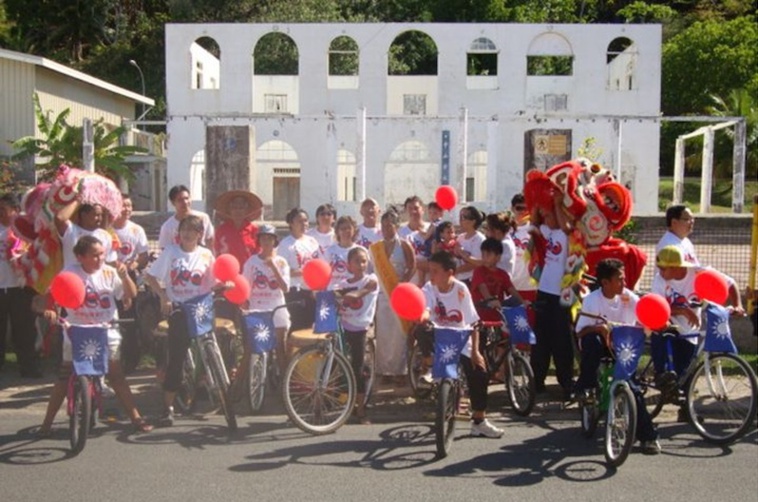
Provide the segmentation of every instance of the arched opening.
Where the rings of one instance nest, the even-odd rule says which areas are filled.
[[[197,39],[190,45],[191,72],[190,85],[192,89],[220,89],[220,75],[221,53],[220,47],[216,41],[210,37],[205,36]]]
[[[356,89],[359,85],[359,48],[357,42],[352,38],[344,35],[334,38],[330,44],[328,56],[328,88],[335,89]]]
[[[573,62],[574,56],[570,45],[564,37],[555,33],[543,33],[534,39],[530,45],[527,55],[527,76],[571,76],[573,73]]]
[[[348,150],[344,149],[339,149],[337,153],[338,179],[338,201],[356,201],[356,186],[357,182],[356,173],[356,159],[354,154]]]
[[[388,114],[397,115],[435,115],[437,111],[437,94],[438,52],[436,43],[429,35],[417,30],[412,30],[400,34],[394,39],[388,50],[387,108]]]
[[[201,149],[194,154],[190,163],[190,194],[191,202],[197,202],[204,203],[205,197],[204,187],[205,177],[205,150]]]
[[[273,32],[262,36],[254,47],[253,54],[254,79],[253,86],[254,92],[253,111],[257,113],[280,114],[297,114],[299,110],[298,76],[299,72],[299,55],[297,46],[292,38],[283,33]]]
[[[264,206],[268,215],[264,215],[264,219],[284,220],[286,213],[292,208],[300,205],[300,162],[296,151],[287,142],[279,140],[272,140],[264,143],[256,149],[256,164],[258,171],[256,188],[257,192],[264,202]],[[270,205],[265,203],[271,201]]]
[[[423,200],[433,200],[435,191],[440,183],[440,170],[438,160],[432,158],[428,147],[423,142],[416,140],[410,140],[402,143],[393,150],[385,164],[384,188],[385,202],[389,204],[402,204],[409,194],[418,195]]]
[[[498,50],[494,43],[488,38],[484,37],[480,37],[473,41],[467,53],[467,89],[498,89],[497,75],[498,65]]]
[[[635,75],[638,54],[636,45],[631,39],[624,37],[618,37],[608,45],[606,57],[607,73],[607,86],[608,90],[625,91],[635,89],[637,85]]]

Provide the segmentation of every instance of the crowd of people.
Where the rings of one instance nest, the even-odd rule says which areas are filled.
[[[436,201],[426,204],[417,196],[408,197],[401,208],[390,207],[383,211],[373,198],[361,201],[359,222],[346,215],[339,216],[331,203],[318,206],[313,229],[309,227],[309,214],[300,207],[286,213],[287,235],[281,239],[272,225],[257,223],[264,203],[249,191],[230,191],[216,198],[216,228],[208,214],[191,209],[189,188],[181,185],[171,188],[168,196],[176,212],[160,227],[158,259],[149,264],[146,231],[130,220],[132,205],[125,195],[121,215],[107,215],[101,206],[72,201],[56,214],[54,222],[63,250],[63,269],[77,274],[87,286],[88,298],[81,307],[64,312],[23,284],[12,265],[15,253],[24,252],[11,227],[20,207],[12,195],[0,196],[0,362],[2,366],[8,320],[22,377],[41,377],[34,347],[34,314],[52,321],[61,315],[76,323],[91,324],[131,315],[137,273],[158,296],[162,313],[168,317],[168,359],[163,386],[163,412],[158,423],[169,427],[174,421],[173,401],[181,380],[182,363],[189,343],[185,318],[176,308],[203,294],[232,287],[215,279],[212,272],[215,256],[233,254],[252,288],[244,308],[271,311],[288,302],[299,301],[297,308],[279,309],[274,318],[280,364],[285,361],[287,332],[310,327],[314,319],[315,298],[302,274],[305,264],[319,257],[332,267],[329,288],[340,292],[343,324],[357,380],[359,399],[355,415],[361,423],[369,423],[362,397],[366,387],[361,370],[367,334],[373,328],[376,346],[376,370],[386,384],[407,385],[407,360],[413,326],[393,313],[389,296],[401,282],[412,282],[423,288],[427,306],[424,320],[440,327],[475,327],[479,320],[492,320],[492,314],[506,299],[527,305],[537,340],[530,353],[537,393],[543,393],[551,359],[565,401],[597,386],[596,373],[602,354],[608,351],[608,322],[635,324],[636,295],[624,286],[624,263],[613,259],[602,260],[596,268],[598,289],[585,298],[582,310],[608,321],[581,316],[575,327],[570,307],[561,299],[570,235],[577,223],[563,207],[561,194],[556,190],[553,208],[528,208],[523,194],[512,197],[510,209],[486,215],[472,205],[460,208],[458,221],[449,221]],[[689,237],[695,218],[685,206],[672,206],[666,213],[667,230],[656,249],[656,275],[652,290],[667,298],[672,306],[672,322],[683,335],[700,329],[700,311],[687,302],[694,296],[693,273],[701,268]],[[461,355],[471,400],[472,435],[498,438],[504,431],[486,419],[489,376],[475,329]],[[110,328],[108,340],[110,359],[109,382],[139,433],[153,428],[139,414],[123,373],[122,360],[131,370],[138,362],[120,356],[135,334]],[[64,340],[63,359],[40,433],[48,434],[65,392],[65,382],[71,370],[70,345]],[[656,430],[641,405],[637,437],[651,454],[660,450]],[[695,352],[691,338],[680,338],[675,345],[676,372],[681,372]],[[544,242],[544,260],[537,280],[528,259],[535,238]],[[652,350],[657,370],[664,376],[660,339],[653,334]],[[729,302],[741,313],[740,294],[731,278]],[[575,338],[581,354],[579,378],[574,380]],[[218,315],[234,318],[233,306]]]

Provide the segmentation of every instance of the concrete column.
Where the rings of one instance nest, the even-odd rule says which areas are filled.
[[[205,209],[211,212],[217,195],[230,190],[252,190],[253,174],[255,167],[255,144],[254,127],[247,126],[207,126],[206,130],[204,199],[206,203]]]
[[[459,195],[459,202],[464,205],[467,201],[466,196],[467,159],[468,127],[468,110],[465,108],[461,108],[461,114],[459,120],[459,131],[458,154],[459,163],[456,174],[457,179],[451,179],[451,185],[455,187]]]
[[[86,172],[95,172],[94,145],[94,133],[92,121],[88,118],[83,118],[83,137],[82,150],[83,167]]]
[[[709,212],[711,204],[712,180],[713,169],[714,139],[715,134],[711,127],[705,129],[704,136],[704,142],[702,160],[701,190],[700,205],[700,213],[704,214]]]
[[[732,208],[734,213],[741,213],[744,209],[744,193],[746,162],[746,122],[744,118],[735,123],[733,154],[733,181]]]
[[[355,198],[360,204],[366,197],[366,108],[364,107],[357,110],[356,131],[356,164],[355,168],[356,178],[356,191]]]
[[[498,195],[503,192],[499,188],[499,178],[500,171],[504,171],[504,169],[499,169],[499,151],[501,143],[498,138],[499,124],[499,120],[492,120],[487,123],[487,182],[486,199],[489,205],[489,210],[494,212],[497,208]]]
[[[676,142],[675,151],[674,176],[673,204],[677,205],[682,204],[683,200],[684,182],[685,145],[683,138],[677,138]]]

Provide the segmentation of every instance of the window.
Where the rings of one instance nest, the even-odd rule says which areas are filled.
[[[498,52],[494,43],[490,39],[483,37],[479,37],[473,42],[467,55],[467,76],[497,76],[497,66]]]
[[[607,73],[607,86],[609,90],[620,91],[634,90],[636,86],[635,71],[638,57],[636,44],[631,40],[625,37],[620,37],[615,39],[608,45],[606,57]]]
[[[356,76],[359,72],[359,56],[358,45],[351,37],[345,36],[340,36],[331,41],[329,52],[329,76]]]
[[[573,72],[573,56],[527,56],[527,76],[571,76]]]

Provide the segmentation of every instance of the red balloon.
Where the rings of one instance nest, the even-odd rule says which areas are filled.
[[[696,274],[694,284],[694,288],[697,295],[700,299],[719,304],[724,305],[729,295],[729,288],[725,277],[721,274],[714,270],[704,270]]]
[[[419,287],[412,283],[405,282],[397,285],[391,294],[390,301],[391,306],[395,313],[402,319],[412,321],[416,321],[420,319],[426,308],[426,301],[423,292]]]
[[[56,275],[53,279],[50,286],[50,291],[55,302],[62,307],[69,309],[77,309],[83,304],[85,297],[85,285],[81,278],[73,272],[64,271]]]
[[[216,279],[222,282],[231,281],[235,279],[235,277],[239,275],[240,271],[240,264],[236,257],[230,254],[222,254],[216,258],[213,267],[213,274]]]
[[[436,191],[435,195],[435,199],[438,205],[444,210],[449,210],[455,207],[458,201],[458,196],[456,190],[452,186],[446,185],[441,185]]]
[[[224,290],[224,295],[232,304],[241,305],[250,297],[251,287],[249,283],[245,277],[241,275],[237,275],[232,280],[234,283],[234,287],[225,291]]]
[[[312,291],[318,291],[326,289],[330,281],[332,271],[329,263],[322,259],[314,259],[307,262],[303,267],[302,271],[304,281]]]
[[[640,324],[651,330],[658,330],[664,327],[667,323],[671,314],[671,309],[667,300],[663,297],[657,294],[651,293],[642,297],[637,304],[635,313]]]

